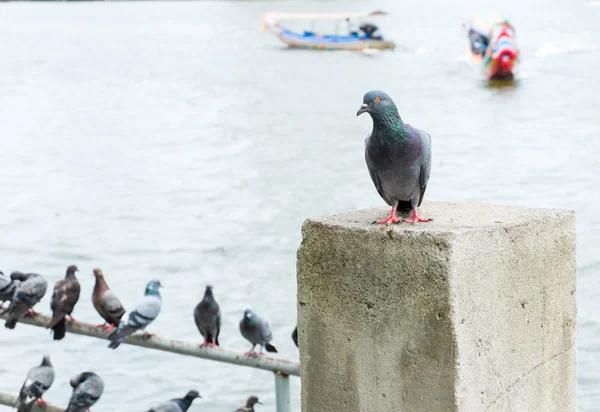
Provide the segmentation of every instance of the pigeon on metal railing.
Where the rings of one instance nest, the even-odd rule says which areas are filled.
[[[59,340],[63,339],[66,333],[66,317],[69,316],[71,322],[75,321],[71,315],[74,308],[79,299],[80,293],[80,285],[74,273],[78,270],[77,266],[72,265],[67,268],[65,279],[56,283],[51,301],[51,309],[53,313],[53,317],[46,327],[53,330],[53,340]]]
[[[115,350],[124,340],[127,336],[139,330],[144,330],[150,323],[156,319],[160,312],[162,303],[159,289],[161,285],[160,281],[156,280],[152,280],[147,284],[144,297],[137,304],[128,314],[127,322],[121,321],[117,329],[108,338],[111,342],[108,347]],[[146,339],[154,335],[145,332],[143,336]]]
[[[70,384],[74,389],[67,408],[64,412],[85,412],[98,401],[104,390],[104,383],[101,377],[93,372],[85,372],[75,376],[70,380]]]
[[[125,312],[125,310],[115,293],[110,290],[105,280],[102,270],[98,268],[93,270],[93,275],[95,278],[95,283],[92,298],[92,302],[96,310],[105,321],[106,324],[98,325],[98,328],[103,327],[106,332],[112,331],[114,329],[118,326]]]
[[[262,355],[262,349],[264,346],[268,353],[269,352],[277,352],[277,348],[269,343],[273,340],[272,335],[268,322],[257,315],[250,309],[245,309],[243,317],[239,324],[240,330],[243,337],[253,345],[250,351],[246,353],[247,357]],[[260,352],[258,353],[254,352],[255,345],[260,345]]]
[[[32,316],[38,315],[32,308],[42,299],[46,292],[47,288],[47,282],[43,277],[37,274],[32,273],[28,274],[20,274],[18,278],[21,282],[17,287],[13,295],[11,303],[1,314],[8,314],[5,324],[6,328],[10,329],[14,329],[20,316],[26,313]]]
[[[190,407],[193,401],[198,398],[202,398],[197,390],[192,390],[187,393],[185,397],[181,398],[173,398],[168,401],[150,409],[148,412],[186,412]]]
[[[40,406],[42,406],[46,404],[42,397],[46,390],[50,389],[55,377],[55,373],[52,365],[49,356],[44,356],[42,362],[39,366],[33,367],[29,372],[21,389],[15,406],[18,412],[27,412],[31,411],[35,402]]]
[[[199,346],[219,346],[219,342],[218,340],[221,323],[221,319],[220,308],[213,295],[213,286],[207,285],[203,299],[196,305],[194,312],[194,321],[200,333],[204,338],[204,342]]]
[[[262,404],[256,396],[252,396],[247,399],[246,404],[245,406],[239,408],[234,412],[255,412],[254,407],[255,404]]]
[[[406,212],[412,210],[412,218],[405,220],[406,223],[426,222],[432,219],[422,219],[418,213],[418,208],[422,203],[431,172],[431,136],[426,132],[415,128],[403,122],[395,104],[385,92],[375,90],[364,94],[363,103],[356,114],[369,113],[373,121],[373,127],[372,131],[365,140],[365,158],[368,170],[376,189],[385,202],[392,207],[391,214],[388,218],[373,222],[380,224],[399,223],[403,220],[396,215],[397,210]]]

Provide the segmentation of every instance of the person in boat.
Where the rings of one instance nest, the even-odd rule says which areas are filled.
[[[467,27],[465,24],[465,28],[468,29],[468,36],[470,40],[471,48],[472,53],[478,55],[476,54],[483,55],[487,48],[489,43],[489,39],[488,35],[476,30],[473,26]]]
[[[350,36],[358,36],[358,32],[355,25],[350,19],[351,18],[346,18],[345,20],[347,25],[347,29]]]
[[[364,32],[367,39],[376,40],[383,40],[383,38],[380,34],[379,31],[379,27],[371,23],[366,23],[360,26],[360,30]]]

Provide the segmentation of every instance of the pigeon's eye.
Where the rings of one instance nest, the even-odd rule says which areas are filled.
[[[379,98],[381,97],[376,97],[374,101],[374,103],[379,103],[381,99]]]

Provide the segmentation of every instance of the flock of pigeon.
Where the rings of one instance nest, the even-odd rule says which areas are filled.
[[[108,336],[110,349],[116,349],[126,337],[138,331],[143,331],[159,315],[161,308],[160,281],[154,279],[148,283],[143,297],[128,313],[127,321],[122,319],[126,312],[116,294],[109,289],[101,269],[96,268],[93,272],[95,283],[92,295],[92,302],[94,307],[105,322],[97,327],[112,333]],[[31,273],[13,272],[8,278],[0,271],[0,309],[6,300],[11,304],[1,312],[6,316],[5,328],[14,329],[20,316],[37,316],[33,308],[45,295],[47,288],[47,281],[39,274]],[[77,266],[71,265],[67,269],[65,278],[55,284],[51,301],[52,318],[46,327],[53,330],[53,340],[62,340],[66,333],[66,322],[76,322],[71,315],[79,299],[81,287],[75,274],[78,270]],[[30,411],[35,401],[43,406],[42,394],[51,386],[54,379],[54,369],[47,355],[40,365],[31,369],[21,390],[16,406],[19,412]],[[200,346],[218,346],[221,321],[220,308],[213,295],[213,287],[208,285],[203,298],[194,308],[194,321],[204,341]],[[256,314],[250,309],[246,309],[239,325],[242,336],[252,344],[251,350],[246,353],[246,357],[261,356],[263,347],[269,352],[278,352],[271,343],[272,335],[268,322]],[[103,391],[104,385],[101,377],[92,372],[85,372],[72,378],[73,395],[65,412],[84,412],[97,402]],[[171,399],[147,412],[183,412],[188,410],[194,400],[201,397],[197,391],[191,390],[184,398]],[[257,397],[251,396],[243,407],[239,408],[236,412],[254,412],[254,405],[260,403]],[[292,336],[297,347],[297,327]],[[144,332],[142,338],[149,339],[153,334]],[[254,352],[255,345],[260,345],[260,352]]]
[[[392,207],[389,217],[372,222],[378,224],[399,224],[404,220],[396,213],[412,211],[413,215],[406,223],[428,222],[432,219],[420,218],[417,208],[421,205],[431,172],[431,135],[404,123],[393,100],[383,91],[370,91],[363,96],[363,103],[356,114],[369,113],[373,121],[373,129],[365,141],[365,158],[368,170],[376,189],[385,202]],[[109,348],[116,349],[127,336],[137,331],[143,331],[159,314],[161,309],[160,280],[151,280],[146,287],[144,297],[130,310],[126,321],[121,321],[126,311],[117,297],[108,287],[101,269],[95,269],[93,273],[96,279],[92,300],[95,308],[105,322],[101,327],[111,334],[107,337],[110,341]],[[26,314],[36,315],[32,307],[41,300],[47,290],[47,282],[39,274],[14,272],[9,277],[0,276],[0,304],[7,300],[11,302],[2,314],[7,314],[6,327],[13,330],[19,317]],[[68,266],[65,279],[55,285],[51,303],[53,316],[47,327],[53,330],[53,339],[59,340],[65,337],[67,316],[74,323],[71,314],[79,298],[80,286],[75,276],[77,266]],[[213,295],[213,287],[208,285],[201,302],[195,307],[194,318],[196,325],[204,340],[201,346],[217,346],[221,323],[220,308]],[[278,352],[271,343],[272,335],[268,322],[247,308],[239,325],[242,336],[252,344],[252,349],[245,356],[261,356],[263,347],[269,352]],[[41,365],[31,369],[19,396],[19,411],[27,411],[26,406],[37,400],[42,403],[42,395],[52,384],[54,373],[49,358],[45,357]],[[73,393],[67,412],[85,411],[98,400],[103,390],[103,380],[92,372],[85,372],[72,378]],[[174,399],[149,411],[178,412],[187,410],[193,401],[201,395],[196,391],[190,391],[184,398]],[[237,411],[252,412],[259,399],[250,396],[246,405]],[[291,336],[297,348],[297,326]],[[260,345],[260,353],[253,352],[256,345]],[[143,338],[150,338],[153,334],[143,333]]]

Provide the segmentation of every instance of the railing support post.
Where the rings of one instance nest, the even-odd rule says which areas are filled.
[[[276,412],[291,412],[290,403],[290,393],[289,376],[281,373],[275,373],[276,404]]]

